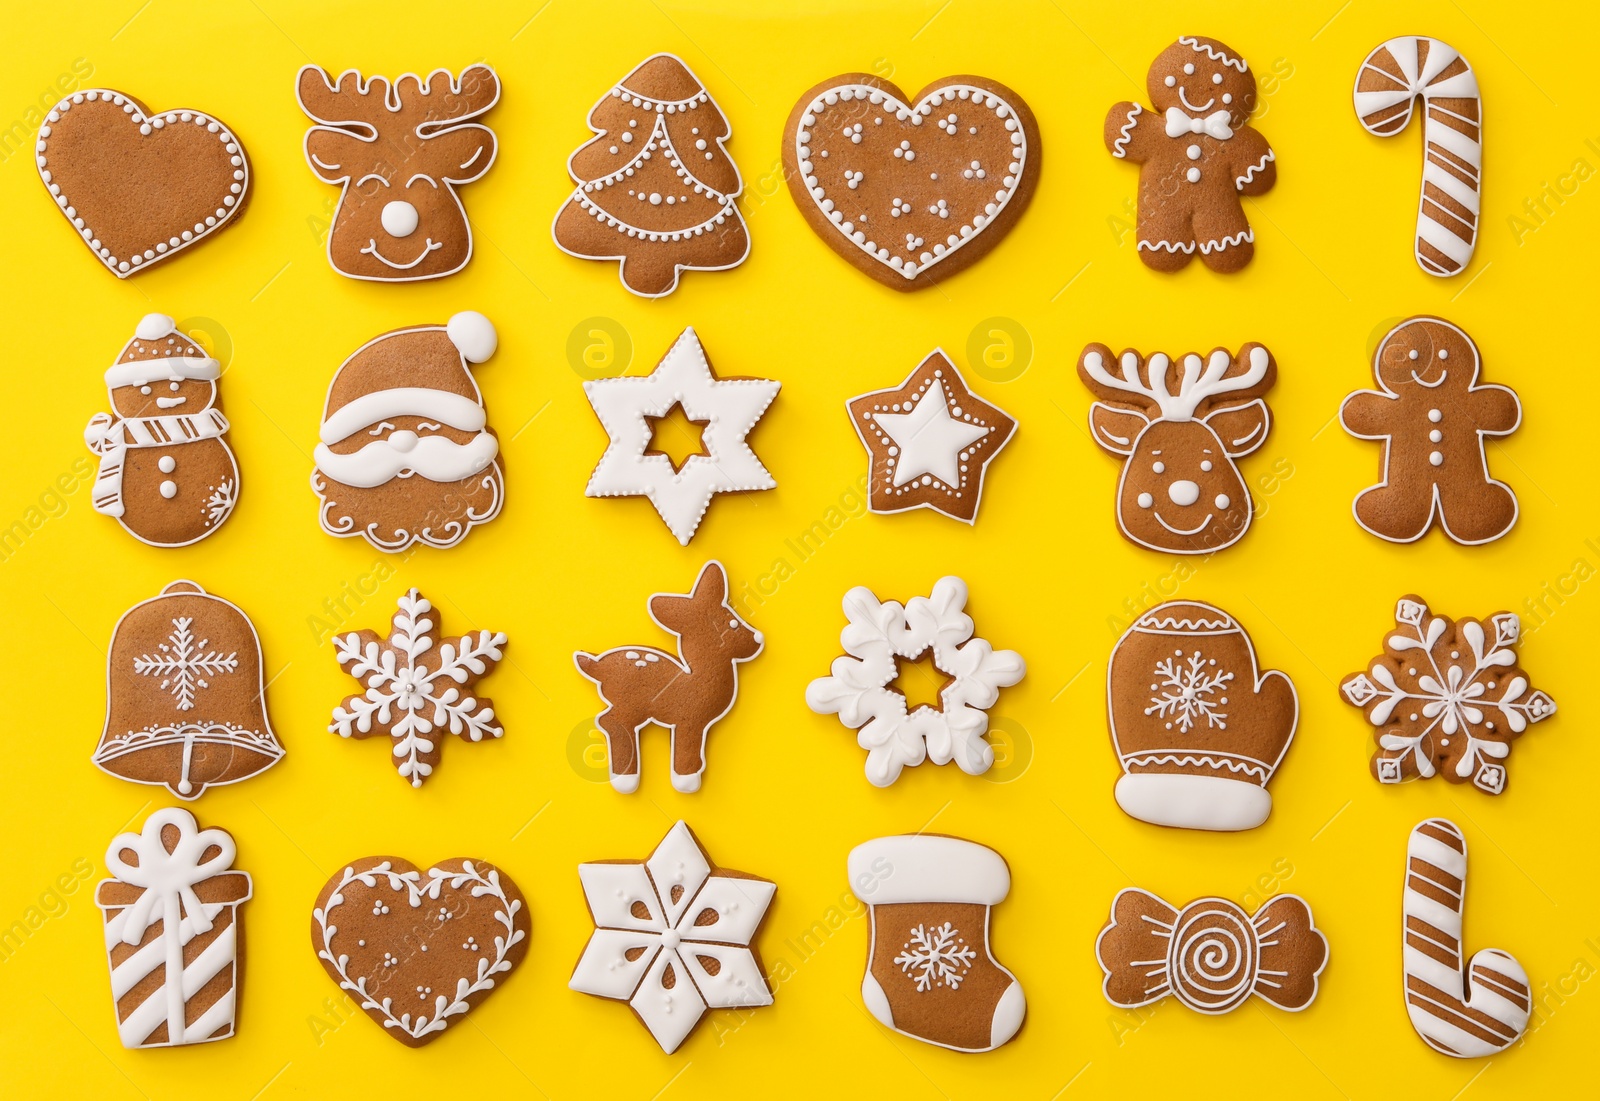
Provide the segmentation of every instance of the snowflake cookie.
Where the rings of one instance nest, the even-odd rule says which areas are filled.
[[[1532,690],[1528,676],[1517,666],[1520,617],[1504,611],[1483,620],[1432,615],[1422,598],[1408,595],[1397,602],[1395,630],[1384,637],[1384,653],[1371,661],[1366,672],[1346,676],[1339,689],[1348,702],[1364,710],[1379,749],[1372,759],[1372,773],[1383,784],[1441,775],[1453,784],[1469,781],[1491,795],[1504,790],[1510,743],[1529,726],[1554,714],[1557,704],[1543,691]]]
[[[628,1002],[665,1052],[674,1052],[709,1009],[767,1006],[774,998],[751,942],[775,895],[775,882],[713,866],[689,826],[679,820],[646,861],[611,861],[580,864],[579,875],[595,929],[568,983],[572,990]]]
[[[964,610],[969,590],[962,579],[949,576],[939,579],[929,597],[913,597],[904,607],[897,601],[880,602],[866,587],[854,587],[844,597],[843,608],[849,622],[840,637],[847,655],[834,659],[829,676],[812,681],[805,692],[808,706],[819,714],[837,714],[845,725],[858,731],[858,744],[867,751],[866,776],[873,785],[885,788],[898,778],[903,767],[917,765],[927,758],[940,765],[954,761],[966,773],[979,776],[992,766],[995,754],[984,738],[988,725],[987,709],[996,702],[1000,688],[1017,684],[1026,672],[1022,656],[1013,650],[994,650],[984,638],[974,636],[974,623]],[[915,661],[931,651],[934,667],[949,680],[939,693],[939,703],[909,709],[905,693],[894,685],[900,673],[900,660]]]

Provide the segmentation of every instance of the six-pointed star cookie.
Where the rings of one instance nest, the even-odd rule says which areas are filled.
[[[870,454],[869,501],[873,512],[890,513],[921,507],[931,508],[973,524],[980,500],[985,467],[1008,442],[1015,429],[1015,421],[1003,411],[975,396],[943,350],[935,349],[899,387],[861,395],[848,403],[851,420]]]
[[[780,382],[753,378],[718,379],[713,373],[693,327],[686,329],[650,375],[594,380],[583,384],[590,403],[612,440],[586,486],[587,496],[647,496],[681,545],[688,545],[715,493],[775,489],[776,482],[746,443],[746,436],[779,393]],[[702,453],[689,456],[678,469],[666,454],[650,451],[653,432],[651,421],[667,416],[678,405],[689,420],[702,425]]]

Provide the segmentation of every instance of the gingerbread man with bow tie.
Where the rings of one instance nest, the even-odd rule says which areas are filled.
[[[1275,156],[1265,137],[1245,123],[1256,104],[1256,84],[1246,62],[1225,45],[1210,38],[1184,36],[1158,56],[1148,72],[1147,87],[1154,112],[1130,101],[1117,103],[1107,115],[1103,140],[1113,156],[1141,165],[1138,211],[1138,256],[1147,266],[1162,272],[1184,268],[1197,252],[1212,271],[1231,272],[1244,268],[1254,255],[1253,232],[1242,206],[1241,196],[1266,194],[1276,182]]]

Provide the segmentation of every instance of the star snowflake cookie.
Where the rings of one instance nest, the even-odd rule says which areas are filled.
[[[1384,637],[1384,653],[1371,661],[1366,672],[1346,676],[1339,689],[1349,703],[1364,709],[1379,749],[1372,759],[1372,773],[1383,784],[1440,775],[1452,783],[1470,782],[1489,794],[1501,794],[1506,781],[1506,761],[1513,741],[1529,726],[1555,714],[1557,704],[1543,691],[1532,690],[1528,676],[1517,666],[1520,619],[1515,613],[1498,613],[1484,620],[1435,616],[1420,597],[1406,596],[1396,604],[1396,629]]]
[[[869,453],[869,507],[876,513],[895,513],[917,508],[931,508],[969,524],[976,519],[986,467],[1009,441],[1017,424],[1008,414],[974,395],[944,351],[935,349],[897,388],[875,391],[852,399],[847,405],[852,423]]]
[[[586,863],[579,866],[579,874],[595,930],[568,983],[572,990],[628,1002],[665,1052],[674,1053],[708,1009],[767,1006],[774,1000],[751,942],[774,897],[776,884],[768,880],[714,867],[688,826],[679,820],[647,860]]]
[[[713,372],[693,327],[685,329],[650,375],[585,381],[585,392],[610,441],[585,490],[589,497],[647,496],[681,545],[689,544],[715,494],[774,489],[777,483],[746,443],[746,437],[778,395],[780,382],[753,378],[718,378]],[[668,455],[652,449],[654,421],[668,416],[675,407],[702,428],[701,453],[689,455],[679,467]]]
[[[858,730],[858,744],[867,751],[866,776],[873,785],[885,788],[896,781],[903,768],[931,759],[936,765],[954,762],[966,773],[979,776],[992,766],[995,753],[984,737],[988,727],[987,709],[997,701],[1000,688],[1017,684],[1026,672],[1022,656],[1013,650],[994,650],[987,640],[974,636],[974,623],[964,610],[968,593],[965,581],[949,575],[935,583],[930,597],[913,597],[904,607],[897,601],[880,602],[865,586],[850,589],[842,603],[849,624],[840,634],[846,654],[834,660],[829,676],[813,680],[806,690],[806,704],[818,714],[836,714],[847,727]],[[896,685],[902,661],[915,661],[931,651],[934,666],[947,679],[936,705],[909,707],[905,693]]]
[[[484,630],[440,642],[433,606],[413,588],[400,598],[387,640],[368,629],[334,637],[338,664],[367,687],[364,693],[350,696],[334,709],[329,730],[346,738],[364,738],[379,733],[392,738],[394,760],[400,776],[419,788],[441,759],[439,735],[447,731],[473,742],[502,736],[491,701],[466,692],[503,658],[507,635]]]

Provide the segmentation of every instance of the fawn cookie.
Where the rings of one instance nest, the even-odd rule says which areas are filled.
[[[1364,60],[1357,74],[1354,95],[1355,111],[1364,130],[1384,138],[1400,133],[1410,124],[1419,96],[1424,104],[1424,160],[1414,248],[1415,259],[1424,272],[1438,276],[1456,275],[1470,263],[1478,231],[1482,161],[1481,100],[1475,74],[1463,55],[1440,40],[1423,36],[1401,36],[1380,44]]]
[[[656,593],[647,600],[652,621],[677,638],[677,656],[648,646],[620,646],[596,655],[577,650],[573,658],[580,673],[596,684],[604,706],[595,723],[607,735],[607,757],[611,784],[619,793],[637,792],[640,781],[639,733],[653,723],[671,732],[671,784],[676,791],[690,793],[700,789],[705,767],[705,743],[710,729],[733,708],[738,693],[738,665],[759,655],[765,639],[729,605],[726,572],[720,561],[706,562],[689,594]]]
[[[739,171],[724,147],[732,132],[726,117],[693,72],[677,56],[661,52],[642,61],[597,102],[588,115],[588,125],[595,135],[570,156],[567,170],[577,186],[552,223],[555,245],[577,258],[619,261],[619,276],[627,290],[644,297],[662,297],[676,289],[682,270],[725,270],[741,264],[749,253],[748,233],[735,201],[743,190]]]
[[[970,524],[975,522],[987,466],[1011,439],[1017,424],[1006,412],[976,396],[941,348],[934,351],[898,387],[866,393],[846,403],[851,421],[869,454],[869,508],[877,513],[893,513],[918,508],[930,508]]]
[[[247,202],[251,182],[248,156],[229,128],[213,116],[190,108],[151,113],[136,99],[118,91],[92,89],[75,92],[51,108],[37,134],[36,163],[40,176],[60,210],[94,254],[120,279],[162,262],[229,225]]]
[[[646,496],[681,545],[688,545],[716,494],[774,489],[777,484],[747,443],[747,437],[779,393],[781,382],[757,378],[721,378],[715,375],[693,327],[685,329],[650,375],[589,380],[582,384],[591,406],[610,440],[585,489],[587,497]],[[657,423],[676,411],[701,428],[700,449],[678,463],[656,445]]]
[[[1373,371],[1379,390],[1351,392],[1340,406],[1340,422],[1353,437],[1383,441],[1380,483],[1363,491],[1354,499],[1353,512],[1360,527],[1381,538],[1402,543],[1418,540],[1436,523],[1455,542],[1472,545],[1490,542],[1508,533],[1518,518],[1518,501],[1511,489],[1488,475],[1485,438],[1509,435],[1521,424],[1521,408],[1516,392],[1504,386],[1478,383],[1481,361],[1477,346],[1462,329],[1442,319],[1423,316],[1405,320],[1384,336],[1374,356]]]
[[[1383,639],[1383,653],[1371,660],[1366,671],[1345,676],[1339,688],[1347,702],[1363,709],[1378,748],[1371,761],[1372,774],[1382,783],[1396,783],[1439,775],[1451,783],[1470,782],[1481,790],[1498,796],[1504,789],[1511,743],[1530,725],[1554,715],[1557,705],[1544,691],[1532,690],[1528,675],[1518,667],[1519,616],[1505,611],[1483,619],[1451,619],[1431,614],[1424,600],[1414,595],[1400,598],[1395,611],[1396,628]]]
[[[1105,344],[1088,344],[1079,361],[1078,376],[1097,399],[1088,414],[1092,436],[1105,451],[1124,460],[1116,502],[1119,529],[1127,540],[1149,549],[1181,554],[1207,554],[1231,546],[1246,533],[1253,517],[1253,499],[1234,461],[1255,452],[1265,441],[1271,426],[1271,413],[1263,398],[1276,382],[1277,365],[1267,348],[1251,342],[1234,355],[1219,347],[1204,358],[1193,352],[1174,359],[1161,352],[1145,357],[1130,349],[1117,356]]]
[[[453,315],[447,324],[394,330],[374,338],[345,360],[329,385],[310,484],[321,501],[320,524],[330,535],[364,537],[378,549],[400,552],[418,542],[443,549],[458,544],[476,526],[494,519],[502,509],[504,490],[497,437],[487,424],[486,407],[470,366],[488,361],[498,347],[495,326],[481,313],[466,311]]]
[[[775,896],[776,884],[763,878],[714,866],[690,828],[679,820],[646,861],[607,861],[579,864],[579,877],[595,929],[567,985],[575,991],[627,1002],[665,1053],[675,1052],[708,1010],[768,1006],[774,997],[752,942]]]
[[[1272,802],[1267,786],[1294,738],[1299,714],[1296,690],[1284,672],[1259,669],[1250,635],[1223,610],[1198,602],[1170,602],[1140,616],[1115,644],[1108,669],[1108,714],[1112,741],[1123,770],[1114,792],[1119,806],[1133,817],[1159,825],[1226,831],[1256,828],[1269,817]]]
[[[1224,44],[1211,38],[1184,36],[1157,56],[1147,74],[1147,90],[1153,111],[1131,102],[1119,102],[1109,110],[1102,135],[1112,156],[1141,166],[1137,214],[1138,256],[1150,269],[1173,272],[1187,266],[1198,248],[1202,263],[1215,272],[1242,270],[1253,258],[1254,234],[1242,206],[1241,197],[1264,195],[1276,182],[1275,155],[1265,137],[1246,123],[1256,104],[1256,84],[1245,60]]]
[[[234,1034],[243,954],[239,907],[253,895],[250,874],[233,868],[237,848],[231,835],[218,828],[201,829],[192,814],[180,808],[164,808],[148,816],[141,831],[115,836],[105,855],[108,878],[99,883],[95,898],[104,918],[104,936],[120,1040],[129,1049],[189,1045],[229,1038]]]
[[[387,638],[368,628],[333,637],[339,667],[366,686],[365,692],[347,697],[333,712],[329,731],[342,737],[360,739],[379,734],[392,739],[392,757],[401,778],[420,788],[440,760],[442,735],[450,733],[472,742],[504,736],[490,699],[473,696],[469,690],[502,660],[507,640],[505,633],[483,629],[441,641],[438,616],[432,604],[413,588],[400,597]]]
[[[803,94],[791,113],[784,134],[782,156],[789,188],[806,221],[826,244],[865,274],[896,290],[921,289],[978,261],[1012,229],[1032,198],[1040,169],[1041,139],[1032,111],[1016,92],[994,81],[974,76],[951,76],[928,85],[912,100],[893,83],[868,74],[848,73],[820,83]]]
[[[925,759],[942,766],[953,761],[966,773],[979,776],[992,766],[995,753],[984,737],[989,725],[988,709],[996,703],[1001,688],[1018,684],[1027,670],[1020,653],[994,649],[986,639],[974,636],[974,622],[965,609],[968,593],[964,580],[949,575],[936,582],[929,597],[916,596],[903,606],[897,601],[880,602],[868,588],[858,586],[845,594],[842,607],[849,623],[840,634],[845,654],[833,661],[829,676],[813,680],[806,689],[806,704],[818,714],[836,714],[846,727],[858,730],[857,743],[868,752],[865,770],[869,783],[882,788],[894,783],[904,767],[921,764]],[[906,691],[907,665],[929,657],[942,684],[932,702],[911,706]]]
[[[261,646],[253,624],[239,607],[182,579],[125,612],[113,630],[107,658],[107,709],[104,729],[92,760],[104,771],[132,782],[163,785],[180,798],[196,799],[210,786],[235,783],[272,767],[284,756],[266,714]]]
[[[995,957],[990,938],[992,910],[1009,895],[1009,867],[997,851],[971,841],[943,835],[921,834],[882,837],[859,845],[849,853],[847,868],[852,892],[868,907],[871,920],[868,956],[862,987],[863,1002],[874,1018],[891,1029],[924,1042],[962,1052],[985,1052],[1005,1044],[1020,1030],[1027,1010],[1022,985]]]
[[[310,939],[324,970],[389,1036],[412,1048],[431,1043],[500,988],[527,952],[530,926],[524,898],[514,882],[493,864],[474,858],[450,858],[423,870],[399,857],[373,856],[353,861],[328,880],[315,902]]]
[[[1403,956],[1406,1005],[1413,1028],[1430,1048],[1456,1058],[1488,1057],[1508,1048],[1522,1036],[1529,1022],[1532,998],[1529,977],[1515,957],[1499,949],[1482,949],[1466,960],[1463,942],[1463,917],[1466,891],[1467,845],[1459,828],[1447,819],[1429,819],[1418,824],[1409,835],[1403,897]]]
[[[97,412],[84,429],[84,441],[99,460],[91,501],[96,512],[116,518],[131,535],[152,546],[187,546],[213,533],[231,514],[238,498],[240,478],[237,462],[224,437],[230,426],[219,406],[220,364],[164,314],[148,314],[142,319],[105,376],[112,413]]]
[[[1125,888],[1113,900],[1109,921],[1096,940],[1096,954],[1105,977],[1102,988],[1109,1003],[1125,1008],[1138,1008],[1172,996],[1193,1011],[1214,1016],[1236,1010],[1253,995],[1281,1008],[1296,1012],[1308,1008],[1317,996],[1319,977],[1328,962],[1328,945],[1304,899],[1291,894],[1273,896],[1252,915],[1225,898],[1198,898],[1180,909],[1141,889]]]
[[[472,231],[457,189],[482,177],[494,162],[498,145],[493,130],[477,121],[497,103],[501,89],[496,72],[487,65],[475,64],[456,76],[440,68],[424,78],[408,73],[391,82],[382,76],[364,78],[353,68],[333,78],[318,65],[305,65],[297,74],[296,95],[303,112],[318,124],[306,130],[304,149],[308,165],[317,177],[342,189],[328,236],[327,253],[333,269],[353,279],[406,282],[447,276],[461,270],[472,257]]]

